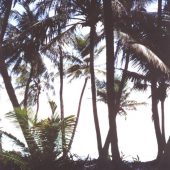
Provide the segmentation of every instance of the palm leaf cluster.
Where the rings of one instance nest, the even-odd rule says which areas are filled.
[[[16,155],[16,159],[14,156],[7,152],[8,153],[1,153],[4,158],[4,159],[9,161],[10,159],[15,165],[15,159],[16,161],[16,165],[20,165],[20,160],[25,166],[24,162],[26,163],[29,158],[29,162],[33,165],[31,165],[32,168],[44,168],[43,166],[48,167],[48,166],[52,168],[58,162],[56,162],[62,155],[62,132],[61,134],[62,125],[64,122],[65,132],[65,136],[66,140],[65,145],[64,147],[68,150],[69,146],[73,129],[74,128],[75,120],[74,116],[71,116],[65,117],[63,121],[56,113],[56,104],[52,101],[48,102],[50,103],[52,114],[49,118],[38,121],[37,121],[36,117],[32,118],[27,119],[28,110],[18,110],[15,112],[11,112],[7,113],[7,117],[11,119],[17,124],[20,118],[20,122],[24,127],[29,119],[29,129],[26,129],[27,132],[25,138],[29,139],[31,143],[32,142],[37,144],[37,148],[34,152],[34,156],[33,154],[30,159],[29,155],[30,155],[28,148],[19,140],[14,136],[13,135],[3,131],[2,130],[2,134],[6,136],[12,140],[15,144],[15,145],[20,147],[22,151],[22,154],[26,156],[25,157],[24,159],[22,155],[20,157]],[[8,154],[12,157],[10,158],[9,156],[8,158]],[[46,163],[44,164],[40,163],[42,162]],[[30,166],[26,165],[26,166],[30,168]]]

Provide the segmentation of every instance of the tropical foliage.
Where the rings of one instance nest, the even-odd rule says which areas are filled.
[[[169,161],[170,149],[170,142],[166,140],[165,116],[166,112],[165,107],[165,101],[168,96],[169,78],[170,73],[169,50],[170,38],[169,34],[170,16],[170,1],[154,0],[142,1],[130,0],[72,0],[68,1],[64,0],[9,0],[0,0],[0,72],[4,86],[14,111],[7,114],[6,119],[12,119],[14,124],[20,128],[25,141],[21,141],[14,135],[1,129],[1,138],[8,138],[20,148],[20,152],[3,150],[3,140],[1,140],[0,153],[0,167],[2,164],[3,169],[47,169],[51,170],[56,169],[73,169],[90,168],[105,169],[106,166],[112,169],[130,169],[135,165],[126,164],[120,154],[118,133],[117,128],[117,116],[124,115],[128,116],[130,110],[137,110],[137,105],[142,105],[147,103],[128,99],[131,94],[135,90],[146,91],[151,100],[151,110],[155,133],[158,150],[155,160],[148,165],[155,169],[170,169]],[[91,91],[92,113],[96,136],[96,143],[98,154],[98,160],[93,162],[86,160],[82,162],[74,160],[71,148],[75,138],[81,110],[81,106],[86,104],[83,100],[87,87],[90,87]],[[77,108],[77,113],[69,113],[77,116],[67,115],[66,98],[70,99],[70,108],[76,101],[74,96],[65,95],[66,90],[65,85],[68,80],[74,81],[75,78],[84,81]],[[99,118],[98,101],[103,101],[108,108],[108,113],[104,115],[108,118],[109,129],[105,140],[101,135],[103,130]],[[41,112],[44,98],[42,97],[44,93],[48,94],[55,93],[55,96],[48,96],[49,98],[55,97],[55,101],[49,101],[49,106],[52,113],[46,113],[46,118],[41,118]],[[157,4],[157,9],[153,12],[148,12],[148,6]],[[159,102],[161,106],[161,113],[158,108]],[[59,102],[59,110],[57,107],[56,102]],[[135,163],[140,161],[137,156]],[[56,96],[56,90],[60,92]]]

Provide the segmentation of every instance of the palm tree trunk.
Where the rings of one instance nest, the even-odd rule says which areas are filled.
[[[11,79],[8,73],[6,64],[4,58],[3,54],[2,53],[2,44],[4,36],[8,22],[8,20],[10,12],[12,5],[12,1],[9,1],[8,3],[8,7],[6,11],[5,12],[3,22],[2,22],[3,24],[1,28],[0,39],[0,72],[2,76],[5,86],[7,93],[14,109],[15,110],[16,108],[20,108],[20,106],[18,100],[16,96],[15,91],[11,82]],[[32,141],[31,142],[29,137],[29,140],[27,137],[31,135],[28,135],[28,123],[27,125],[23,125],[20,121],[20,118],[18,118],[18,121],[20,125],[22,131],[26,141],[29,148],[30,153],[32,154],[37,148],[36,149],[36,144]],[[35,145],[33,145],[34,143]]]
[[[69,152],[71,148],[74,138],[75,134],[79,119],[80,115],[81,106],[84,93],[87,83],[88,79],[88,77],[86,77],[85,80],[81,93],[80,97],[79,102],[77,113],[76,119],[74,127],[70,141],[70,143],[69,143],[67,152]]]
[[[61,128],[63,129],[61,130],[62,132],[62,141],[63,155],[65,158],[66,154],[65,142],[66,144],[65,139],[65,131],[64,120],[63,122],[64,118],[64,109],[63,94],[63,73],[64,75],[63,68],[63,59],[61,47],[59,44],[60,57],[60,61],[59,66],[60,64],[59,68],[60,72],[59,70],[60,74],[60,106],[61,118],[62,123],[63,121],[62,126]]]
[[[18,108],[19,110],[20,106],[18,100],[15,93],[14,89],[12,85],[10,76],[9,76],[7,71],[7,67],[4,61],[3,62],[3,57],[0,57],[0,71],[3,78],[3,79],[5,86],[6,89],[11,102],[15,111],[16,108]],[[36,144],[34,140],[29,132],[29,126],[30,125],[26,124],[23,125],[21,121],[20,123],[20,117],[17,117],[19,125],[20,125],[22,132],[24,136],[30,152],[32,156],[33,154],[34,156],[35,151],[37,151],[37,149],[38,149]]]
[[[116,107],[115,105],[116,111],[116,115],[118,112],[120,107],[120,103],[123,90],[123,89],[126,79],[127,75],[126,77],[126,71],[128,70],[129,60],[129,54],[125,54],[126,56],[125,68],[124,68],[122,77],[120,85],[119,90],[116,101]],[[110,129],[109,132],[108,132],[104,146],[102,150],[102,157],[104,157],[104,158],[108,156],[108,153],[109,145],[111,141]]]
[[[2,144],[2,134],[3,134],[1,130],[0,133],[0,155],[3,151]]]
[[[164,148],[166,143],[165,134],[165,119],[164,106],[164,101],[165,100],[161,101],[161,108],[162,122],[162,136],[163,144],[163,148]]]
[[[114,66],[115,62],[114,53],[114,45],[113,39],[114,41],[113,34],[113,20],[112,5],[111,0],[103,0],[104,14],[104,25],[106,41],[106,82],[107,96],[108,106],[109,120],[109,124],[111,140],[111,147],[113,166],[117,167],[120,161],[120,156],[118,146],[118,141],[116,123],[116,111],[113,106],[114,106],[115,101],[114,84]]]
[[[36,102],[36,106],[37,104],[35,116],[34,118],[36,119],[34,119],[35,121],[36,122],[38,118],[39,106],[40,106],[39,101],[41,91],[40,80],[39,80],[37,84],[37,87],[38,91],[37,89]]]
[[[2,46],[4,37],[8,23],[8,21],[10,13],[12,6],[12,1],[9,1],[8,6],[6,8],[2,24],[1,28],[0,39],[0,72],[4,81],[6,90],[7,90],[8,95],[13,106],[13,108],[19,108],[20,106],[16,96],[15,93],[14,89],[12,85],[10,76],[8,74],[6,63],[5,63],[3,54],[2,53]]]
[[[95,42],[94,37],[96,33],[95,28],[95,13],[96,12],[92,12],[91,15],[91,23],[90,28],[91,26],[90,35],[90,67],[91,83],[92,100],[93,114],[94,120],[96,133],[97,139],[97,143],[99,155],[101,154],[102,148],[102,143],[100,129],[99,125],[97,109],[96,98],[96,88],[95,81],[94,64],[94,48]],[[92,0],[91,3],[91,9],[93,9],[95,11],[96,5],[96,4],[95,0]]]
[[[163,140],[160,128],[159,116],[158,112],[158,108],[157,104],[158,106],[157,90],[156,80],[153,78],[151,82],[151,86],[152,100],[152,106],[153,118],[155,130],[157,141],[158,146],[158,150],[157,159],[159,160],[162,155],[163,149]],[[161,29],[162,13],[162,0],[158,0],[158,7],[157,16],[158,14],[157,25],[158,29]]]
[[[158,0],[158,28],[161,28],[162,14],[162,0]]]
[[[167,86],[164,77],[159,83],[158,94],[161,105],[161,119],[162,123],[161,121],[162,129],[161,127],[162,131],[162,135],[163,145],[163,149],[164,149],[166,144],[165,131],[165,112],[164,107],[165,101],[167,94],[166,95],[167,90]]]
[[[166,0],[167,2],[166,1],[167,7],[168,12],[170,12],[170,0]]]
[[[0,73],[1,73],[5,86],[7,92],[10,100],[15,111],[16,108],[20,108],[20,106],[18,100],[16,96],[15,91],[12,85],[11,80],[11,79],[8,73],[6,64],[5,63],[4,59],[2,55],[2,46],[0,45]],[[26,137],[31,136],[27,134],[29,133],[28,130],[28,124],[26,125],[24,125],[20,122],[20,118],[17,118],[23,134],[27,143],[30,153],[33,154],[36,149],[37,149],[36,144],[32,141],[34,140],[29,140],[31,139]],[[1,44],[3,43],[0,43]]]
[[[162,156],[160,161],[159,164],[159,169],[162,170],[169,170],[170,168],[170,160],[169,162],[170,158],[170,138],[169,138],[167,143],[165,147],[165,150],[163,156]]]
[[[26,86],[24,95],[24,99],[23,104],[25,109],[27,109],[27,102],[28,98],[29,86],[31,82],[31,79],[33,75],[33,67],[31,64],[31,68],[29,78],[28,78]]]
[[[151,82],[151,87],[152,103],[152,107],[153,119],[155,130],[158,147],[158,151],[157,158],[159,160],[162,154],[163,150],[163,144],[161,132],[160,127],[159,117],[158,113],[158,109],[157,105],[158,105],[157,93],[156,80],[154,80],[154,77]]]

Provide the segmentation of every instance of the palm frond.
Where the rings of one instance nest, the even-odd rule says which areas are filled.
[[[12,134],[1,130],[1,133],[11,139],[16,145],[17,146],[19,146],[22,150],[23,151],[25,152],[23,153],[28,153],[28,149],[22,141],[21,141],[13,135]]]
[[[28,162],[25,161],[22,156],[15,152],[9,152],[5,151],[7,152],[2,152],[0,153],[1,159],[4,161],[2,162],[7,162],[5,163],[11,162],[18,167],[19,167],[23,170],[30,170],[28,163]]]
[[[12,119],[12,120],[15,124],[16,125],[18,126],[18,122],[22,125],[24,126],[28,124],[28,117],[27,113],[29,113],[24,109],[16,108],[15,111],[13,111],[6,113],[6,117],[10,119]]]
[[[122,38],[122,42],[124,46],[133,53],[135,53],[139,60],[141,59],[145,59],[145,61],[146,61],[153,65],[153,67],[160,70],[164,73],[168,74],[169,76],[170,70],[158,56],[147,47],[142,44],[139,43],[133,39],[128,35],[126,33],[120,32],[119,34]]]

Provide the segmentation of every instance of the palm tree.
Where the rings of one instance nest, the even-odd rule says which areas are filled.
[[[35,79],[39,79],[40,76],[44,73],[46,69],[42,59],[42,57],[40,53],[40,47],[41,47],[45,37],[45,28],[41,30],[34,29],[30,30],[27,29],[39,21],[38,20],[39,16],[32,11],[30,9],[29,5],[25,3],[19,3],[23,6],[24,12],[22,13],[17,12],[19,11],[12,11],[11,17],[16,19],[17,25],[13,27],[12,23],[9,28],[10,30],[7,35],[8,37],[6,41],[6,51],[11,51],[6,53],[7,62],[8,66],[13,65],[14,65],[11,71],[21,77],[20,78],[18,82],[21,83],[21,87],[25,86],[25,90],[24,94],[23,105],[26,109],[29,106],[28,103],[30,95],[29,96],[31,83],[33,83]],[[17,41],[11,43],[11,39],[13,38],[13,35],[22,34],[24,33],[25,31],[26,33],[22,38],[14,39]],[[13,46],[12,50],[9,49]],[[32,93],[32,97],[34,96]]]
[[[1,54],[0,61],[0,71],[3,78],[8,95],[14,108],[19,108],[20,106],[18,102],[17,97],[16,97],[14,89],[12,85],[10,77],[8,73],[6,64],[5,63],[4,58],[2,51],[2,46],[4,39],[4,35],[5,35],[8,24],[8,21],[12,6],[12,2],[11,0],[9,4],[7,1],[3,1],[2,3],[1,12],[1,16],[2,16],[4,12],[4,15],[2,19],[3,20],[2,24],[3,23],[1,27],[0,38],[0,56]]]
[[[84,36],[83,38],[80,36],[75,36],[75,38],[73,40],[73,45],[77,52],[75,53],[78,53],[79,57],[71,56],[70,55],[71,65],[67,70],[66,73],[68,78],[72,77],[71,78],[70,82],[71,81],[76,78],[80,78],[81,76],[85,75],[85,78],[82,90],[80,95],[78,107],[77,111],[75,124],[72,135],[69,145],[68,150],[68,152],[71,148],[74,138],[80,115],[82,101],[85,89],[87,85],[88,80],[88,76],[85,74],[89,73],[88,68],[89,70],[89,63],[87,59],[87,63],[83,58],[86,57],[82,55],[82,51],[83,51],[87,44],[87,40]],[[79,58],[80,56],[81,58]]]
[[[2,55],[2,44],[4,44],[4,35],[5,35],[8,24],[8,21],[12,6],[12,2],[11,0],[9,4],[8,1],[3,1],[3,2],[2,6],[5,8],[2,8],[2,15],[4,12],[4,15],[0,35],[0,44],[1,42],[0,49],[0,55],[1,53],[0,62],[0,71],[5,84],[6,89],[9,97],[14,109],[16,112],[16,117],[17,115],[17,110],[20,109],[20,105],[16,96],[13,86],[11,82],[11,79],[8,73],[7,66],[4,59],[6,58],[3,56]],[[28,125],[28,121],[23,127],[22,121],[21,123],[18,116],[18,121],[22,130],[22,131],[25,136],[28,135],[27,133]],[[29,147],[30,151],[30,152],[34,152],[35,148],[31,147],[33,143],[32,142],[30,143],[27,137],[26,140],[26,141]]]
[[[65,130],[65,135],[66,143],[65,148],[67,149],[69,146],[73,129],[75,123],[75,119],[74,116],[70,116],[66,117],[62,121],[61,119],[56,112],[57,106],[54,101],[49,101],[50,106],[51,110],[51,117],[49,117],[40,121],[36,121],[34,116],[32,119],[30,116],[29,121],[31,126],[27,130],[30,132],[28,136],[23,136],[26,138],[33,139],[36,141],[37,147],[38,148],[35,152],[30,155],[28,160],[29,162],[29,166],[34,169],[40,168],[45,170],[45,169],[49,168],[53,169],[57,164],[57,161],[61,158],[63,154],[62,137],[62,125],[64,120]],[[28,151],[24,144],[21,142],[14,136],[5,132],[1,132],[10,138],[18,145],[22,148],[23,154],[28,154],[27,151]],[[25,110],[21,110],[17,112],[18,116],[17,117],[20,117],[20,122],[22,122],[24,126],[25,124],[26,126],[27,119],[26,121],[25,116],[27,116],[27,111]],[[12,112],[11,112],[7,114],[8,117],[17,121],[18,121],[18,119],[14,113]]]
[[[163,40],[162,34],[166,34],[160,26],[160,20],[159,22],[154,18],[150,15],[150,16],[145,12],[136,11],[134,16],[132,12],[132,16],[134,24],[128,34],[132,36],[135,40],[137,43],[137,41],[146,47],[148,52],[148,49],[155,53],[158,56],[154,57],[153,55],[148,56],[145,52],[145,55],[151,58],[152,56],[152,60],[157,58],[160,57],[162,60],[161,62],[157,62],[157,67],[159,68],[155,69],[155,66],[146,64],[146,63],[142,66],[141,67],[145,68],[145,72],[148,69],[148,75],[150,75],[150,78],[152,86],[151,90],[152,96],[152,107],[153,117],[158,144],[158,156],[159,158],[162,152],[163,146],[162,134],[161,133],[159,121],[157,103],[158,105],[158,97],[156,100],[157,94],[157,82],[160,81],[161,77],[164,77],[169,72],[164,63],[162,61],[164,61],[166,61],[160,49],[163,47],[163,49],[165,49],[165,45],[164,48],[161,43],[165,42],[166,40],[165,41],[166,38]],[[138,49],[139,51],[139,46],[135,43],[131,42],[130,43],[130,49],[137,52]],[[136,63],[136,59],[137,55],[134,56],[135,61]],[[160,69],[162,73],[161,74],[157,69]],[[138,51],[138,55],[140,56],[141,55]],[[122,31],[128,31],[128,29],[124,30]],[[156,28],[155,25],[159,25]],[[156,43],[156,46],[152,45]],[[158,36],[153,36],[156,34]],[[158,63],[162,64],[160,66]],[[159,10],[161,9],[159,6]],[[159,13],[159,17],[160,19],[160,15]],[[160,1],[159,4],[161,4]],[[162,68],[164,67],[165,69]],[[146,68],[147,65],[147,69]]]
[[[120,156],[118,148],[118,141],[116,125],[116,115],[115,111],[113,107],[115,99],[114,84],[114,69],[115,61],[114,52],[113,39],[114,41],[113,34],[113,17],[112,4],[111,0],[107,0],[109,1],[103,1],[104,17],[104,25],[106,41],[106,83],[107,95],[108,107],[109,121],[109,125],[111,137],[111,148],[112,156],[113,166],[117,167],[119,162],[120,162]],[[111,21],[110,19],[111,17]]]
[[[67,18],[71,17],[72,21],[74,19],[82,21],[75,24],[74,25],[80,24],[88,26],[90,26],[94,25],[92,30],[92,34],[96,33],[95,32],[95,26],[98,20],[95,19],[97,19],[96,16],[98,16],[98,13],[93,16],[95,14],[91,12],[94,10],[91,8],[95,7],[96,10],[98,6],[94,4],[97,2],[93,1],[91,2],[85,1],[83,1],[83,3],[79,1],[70,1],[70,3],[69,3],[65,1],[58,1],[57,3],[52,0],[51,1],[45,2],[44,1],[37,4],[41,7],[39,9],[43,11],[45,11],[48,6],[50,10],[52,6],[53,6],[55,10],[53,10],[57,13],[63,14],[61,18],[62,21],[64,17],[64,21],[67,21]],[[102,147],[101,142],[100,130],[98,121],[97,112],[95,92],[95,86],[93,64],[93,41],[94,41],[92,35],[90,39],[92,40],[90,44],[91,44],[91,53],[90,51],[91,57],[91,74],[92,80],[91,78],[92,90],[93,108],[94,119],[95,123],[97,138],[99,151]],[[82,19],[74,18],[74,15],[76,12],[76,15],[80,15],[84,17],[85,15],[85,19]],[[62,29],[66,28],[66,22],[63,22],[62,26],[61,30]],[[60,90],[60,96],[61,96],[62,92],[62,90]],[[62,13],[62,10],[65,9],[64,13]],[[69,15],[64,15],[66,14],[65,11],[69,11],[66,13]],[[61,82],[61,88],[62,86],[62,80]],[[62,64],[59,65],[61,66],[60,69],[62,66]],[[61,98],[63,97],[60,97],[60,102],[61,100]],[[60,5],[62,6],[60,9]],[[71,15],[69,14],[73,14],[73,15],[69,16]],[[100,2],[97,3],[100,4]],[[97,9],[96,12],[98,12]],[[55,37],[54,40],[56,40]],[[60,76],[61,78],[61,73]],[[77,10],[76,8],[77,6]]]
[[[93,113],[95,125],[96,131],[98,148],[99,156],[102,154],[102,145],[100,129],[99,123],[97,110],[96,97],[96,88],[95,81],[94,64],[94,55],[95,37],[96,32],[95,30],[95,26],[97,22],[97,20],[96,20],[98,16],[97,15],[97,8],[96,6],[97,4],[95,0],[92,0],[90,6],[89,17],[90,35],[90,67],[91,83],[92,99]]]
[[[76,122],[75,126],[74,131],[75,132],[79,118],[82,99],[84,93],[85,87],[86,89],[87,82],[90,76],[90,59],[88,56],[90,43],[89,45],[89,34],[88,34],[85,36],[81,35],[83,36],[78,35],[77,37],[76,33],[73,39],[73,43],[74,49],[76,49],[75,56],[74,53],[69,55],[71,55],[68,60],[71,60],[71,66],[67,69],[66,74],[68,75],[67,77],[71,78],[70,82],[71,81],[76,78],[81,78],[79,77],[85,76],[85,78],[79,101],[78,109],[77,111]],[[101,47],[94,50],[94,58],[97,58],[104,48],[104,46],[101,46]],[[94,66],[95,71],[99,73],[101,72],[103,72]],[[73,139],[75,134],[73,132]]]

